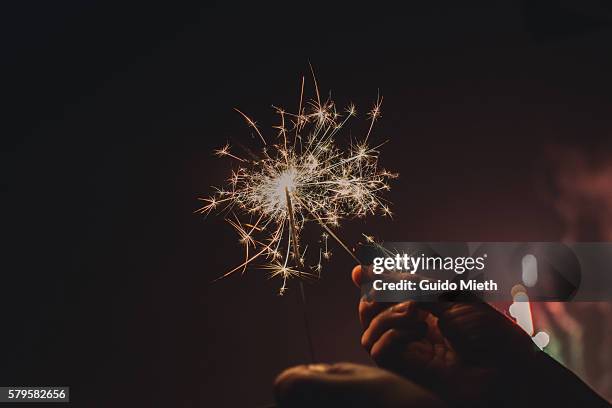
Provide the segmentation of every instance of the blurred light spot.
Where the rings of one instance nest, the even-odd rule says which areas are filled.
[[[541,349],[545,348],[549,343],[550,339],[550,337],[546,332],[542,331],[540,331],[533,337],[532,338],[535,344]]]
[[[527,294],[524,292],[517,292],[513,297],[514,301],[509,308],[509,312],[511,316],[515,319],[517,324],[526,332],[532,337],[534,331],[531,310],[529,300]]]
[[[533,287],[537,283],[538,275],[538,269],[537,260],[535,256],[531,254],[526,254],[522,259],[522,280],[524,284],[528,287]]]
[[[517,294],[520,293],[525,293],[527,292],[526,288],[522,285],[520,284],[516,284],[518,285],[514,285],[511,290],[511,295],[513,299],[514,299]]]

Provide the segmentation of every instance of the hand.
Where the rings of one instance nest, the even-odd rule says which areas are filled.
[[[484,302],[442,302],[420,303],[409,301],[397,304],[377,303],[362,299],[359,305],[359,314],[364,330],[361,343],[377,364],[434,391],[448,401],[460,405],[489,405],[496,402],[502,396],[507,399],[507,389],[512,388],[512,376],[526,373],[520,380],[526,379],[539,351],[525,332],[517,325]],[[353,280],[358,286],[372,279],[371,271],[357,267],[353,271]]]
[[[275,395],[279,407],[340,407],[365,408],[378,407],[385,408],[416,407],[435,408],[445,406],[442,402],[427,390],[390,372],[378,368],[348,363],[338,363],[333,365],[319,364],[292,367],[286,370],[278,376],[275,382]]]

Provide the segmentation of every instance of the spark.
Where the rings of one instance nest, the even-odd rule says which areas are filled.
[[[377,99],[373,107],[368,114],[368,118],[370,119],[370,125],[368,131],[364,140],[364,142],[367,142],[373,128],[373,126],[375,122],[381,115],[381,107],[383,99],[381,96],[377,96]]]
[[[264,144],[265,145],[266,145],[266,141],[262,134],[257,126],[256,122],[255,122],[243,112],[236,108],[234,108],[239,114],[243,116],[249,125],[250,126],[254,129]]]
[[[255,121],[235,107],[235,109],[255,131],[263,143],[260,154],[254,159],[245,159],[231,152],[229,143],[214,152],[217,156],[231,158],[239,162],[240,167],[232,170],[227,187],[216,189],[214,196],[199,199],[205,204],[195,212],[206,214],[215,211],[225,214],[226,220],[237,232],[244,251],[243,262],[217,279],[223,278],[240,270],[244,273],[248,266],[258,264],[267,271],[270,278],[279,278],[283,281],[279,293],[285,293],[290,278],[316,278],[320,276],[323,261],[329,260],[332,254],[327,240],[331,237],[358,262],[354,254],[336,233],[342,220],[375,215],[391,216],[390,203],[380,195],[389,189],[389,181],[398,175],[378,167],[379,146],[372,147],[367,144],[375,122],[381,115],[382,97],[378,96],[373,107],[366,115],[369,122],[365,136],[350,143],[342,150],[338,145],[336,139],[350,119],[357,116],[356,106],[351,103],[344,109],[338,109],[331,97],[323,101],[313,72],[315,96],[313,100],[304,100],[304,77],[301,78],[300,95],[297,113],[292,113],[283,108],[272,106],[280,120],[273,128],[276,133],[274,139],[265,137]],[[323,230],[314,266],[307,268],[307,246],[300,250],[301,235],[306,223],[317,223]]]
[[[375,243],[375,239],[374,236],[363,234],[362,234],[368,244],[372,244]]]
[[[245,160],[241,158],[230,153],[230,144],[228,143],[219,149],[217,149],[213,152],[219,157],[221,157],[226,156],[231,157],[239,161],[244,162]]]

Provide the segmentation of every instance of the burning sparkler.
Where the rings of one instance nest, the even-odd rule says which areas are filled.
[[[271,277],[281,277],[282,283],[279,293],[284,294],[289,278],[317,278],[320,274],[323,261],[331,257],[328,240],[330,236],[359,263],[354,254],[334,231],[342,219],[358,217],[379,213],[391,217],[389,203],[380,196],[382,192],[389,190],[388,180],[398,175],[379,168],[378,163],[379,145],[371,147],[368,143],[374,124],[381,114],[382,97],[378,98],[368,114],[369,126],[365,135],[359,140],[353,140],[345,151],[337,147],[335,139],[348,121],[356,115],[356,107],[351,104],[343,111],[338,111],[333,99],[322,100],[313,74],[316,98],[304,104],[304,80],[302,76],[300,96],[297,113],[290,113],[275,106],[280,122],[275,128],[278,134],[272,139],[264,137],[256,122],[240,110],[236,110],[256,133],[263,145],[260,157],[255,160],[249,160],[232,153],[229,143],[214,152],[217,156],[230,158],[237,163],[225,188],[218,188],[213,196],[200,199],[206,204],[197,211],[206,215],[216,209],[225,214],[227,222],[236,230],[244,247],[244,261],[217,279],[224,278],[238,271],[244,273],[247,267],[257,260],[261,261]],[[323,230],[316,264],[307,266],[306,247],[300,248],[301,233],[306,223],[312,221],[318,223]]]

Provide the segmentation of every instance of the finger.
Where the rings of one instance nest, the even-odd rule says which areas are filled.
[[[353,268],[351,275],[353,283],[358,287],[360,287],[361,283],[362,277],[361,265],[358,265]]]
[[[485,358],[502,359],[516,353],[506,353],[509,347],[517,351],[522,350],[526,352],[532,351],[533,345],[527,334],[516,324],[485,302],[443,302],[421,303],[419,307],[425,308],[438,318],[438,326],[442,334],[464,358],[474,358],[481,359]]]
[[[388,308],[393,306],[395,304],[393,303],[376,302],[363,299],[359,301],[359,316],[361,324],[363,329],[367,329],[371,322],[374,317]]]
[[[353,268],[351,275],[353,282],[357,287],[361,287],[366,284],[374,280],[374,275],[372,266],[358,265]]]
[[[361,366],[351,363],[346,363],[324,364],[320,363],[318,364],[310,364],[291,367],[287,369],[277,376],[275,383],[277,385],[290,385],[297,381],[298,382],[329,381],[341,379],[354,374],[355,370]]]
[[[314,395],[318,395],[317,390],[317,383],[320,373],[328,369],[329,365],[302,365],[289,368],[281,373],[274,381],[274,390],[276,399],[280,406],[294,407],[295,406],[306,406],[313,401],[309,401],[308,398],[312,398]]]
[[[287,370],[277,377],[275,384],[275,396],[279,407],[340,407],[349,406],[353,408],[392,407],[416,406],[423,407],[438,407],[443,406],[441,401],[432,394],[419,386],[387,371],[374,367],[348,363],[338,363],[331,365],[314,365],[293,367]]]
[[[377,297],[369,293],[365,294],[362,298],[359,305],[359,315],[362,326],[365,330],[369,326],[372,319],[378,314],[389,307],[392,306],[398,302],[378,302],[371,300]],[[416,275],[399,273],[392,276],[387,276],[388,280],[393,279],[398,281],[403,279],[408,280],[417,280],[421,278]],[[361,280],[358,282],[363,282],[363,279],[368,279],[375,275],[371,272],[371,268],[361,268],[356,273]],[[362,277],[367,274],[368,278],[364,278]],[[358,268],[354,268],[354,272]]]
[[[379,393],[377,389],[368,391],[376,381],[369,381],[373,374],[379,373],[374,367],[368,367],[350,363],[337,363],[332,365],[324,364],[305,365],[289,368],[279,375],[275,382],[275,396],[280,407],[298,407],[341,406],[363,407],[378,406],[375,402]],[[367,403],[369,399],[375,400]]]
[[[408,282],[412,285],[418,284],[424,277],[416,274],[404,272],[391,272],[380,274],[375,274],[371,265],[354,270],[355,282],[360,285],[362,296],[370,300],[391,302],[389,301],[400,301],[415,298],[408,296],[408,292],[399,292],[395,296],[387,289],[380,287],[387,285],[400,283],[404,285]]]
[[[426,325],[423,318],[423,312],[416,307],[414,302],[410,301],[391,306],[374,317],[371,322],[367,327],[362,336],[361,342],[363,347],[369,352],[374,343],[387,331],[391,329],[421,329]]]
[[[411,329],[391,329],[385,332],[373,345],[370,352],[371,358],[375,361],[377,365],[388,368],[397,365],[398,349],[403,349],[412,343],[422,338],[425,334],[427,329],[426,325],[418,325]]]

